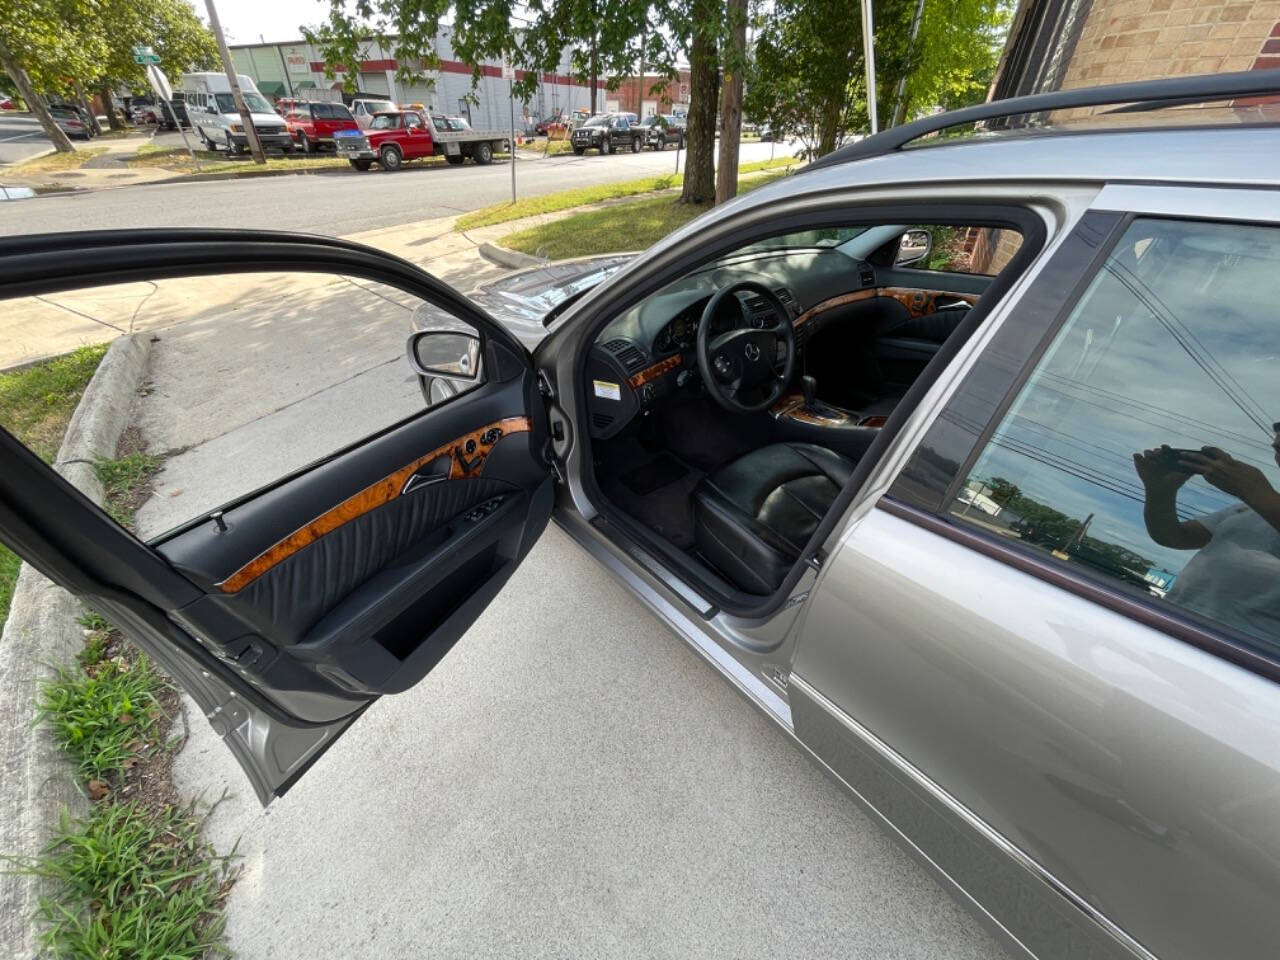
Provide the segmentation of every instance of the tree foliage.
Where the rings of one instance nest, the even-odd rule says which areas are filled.
[[[528,99],[536,92],[540,73],[557,71],[567,53],[573,74],[581,83],[599,75],[612,89],[643,60],[647,69],[673,76],[676,53],[670,34],[657,29],[653,24],[665,22],[667,10],[656,10],[650,0],[542,0],[529,4],[506,0],[378,0],[329,0],[330,8],[323,24],[301,27],[306,39],[319,47],[331,76],[341,69],[351,85],[372,40],[384,45],[398,63],[401,80],[420,79],[424,71],[438,68],[440,59],[435,38],[446,25],[454,56],[473,67],[473,81],[481,79],[480,63],[503,59],[521,71],[513,88],[517,97]]]
[[[213,37],[185,0],[0,0],[0,56],[6,73],[19,89],[28,85],[35,99],[23,90],[24,97],[57,148],[65,151],[73,148],[49,117],[40,95],[74,96],[86,89],[100,89],[119,85],[138,86],[145,84],[145,70],[133,60],[132,47],[136,44],[151,45],[161,57],[160,67],[170,75],[216,62],[217,52]]]
[[[769,123],[776,132],[798,137],[811,157],[836,149],[848,134],[868,129],[861,17],[857,5],[844,0],[778,0],[770,14],[760,19],[748,85],[746,112],[755,121]],[[982,99],[994,73],[1010,13],[1009,0],[924,0],[920,23],[913,38],[911,30],[919,0],[879,0],[874,5],[878,116],[887,124],[894,114],[901,79],[905,77],[902,114],[908,119],[935,107],[952,108]]]

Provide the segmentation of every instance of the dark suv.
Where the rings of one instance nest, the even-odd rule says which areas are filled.
[[[618,115],[595,116],[573,131],[571,140],[573,151],[576,155],[582,155],[589,149],[597,149],[602,153],[614,153],[621,149],[630,149],[632,153],[639,152],[645,141],[645,134],[642,128],[632,123],[626,116]]]
[[[677,144],[679,148],[683,148],[685,131],[684,119],[666,115],[652,115],[643,119],[638,125],[645,133],[645,145],[656,151],[663,150],[670,144]]]

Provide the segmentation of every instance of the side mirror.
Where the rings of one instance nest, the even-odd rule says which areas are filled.
[[[918,263],[927,259],[932,249],[932,236],[929,231],[921,229],[913,229],[905,232],[901,237],[894,263],[895,266],[906,266]]]
[[[407,352],[410,365],[420,376],[441,377],[456,381],[471,382],[476,381],[480,374],[480,338],[473,334],[450,331],[428,330],[413,333],[407,341]]]

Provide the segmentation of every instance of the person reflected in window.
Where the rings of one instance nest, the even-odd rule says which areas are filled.
[[[1197,451],[1177,450],[1164,446],[1134,454],[1135,467],[1145,489],[1144,522],[1152,540],[1165,547],[1198,551],[1179,574],[1167,598],[1206,615],[1263,636],[1280,635],[1280,496],[1260,469],[1212,446]],[[1177,492],[1194,474],[1241,502],[1215,512],[1182,522],[1176,515]],[[1280,467],[1280,423],[1276,423],[1272,448]]]

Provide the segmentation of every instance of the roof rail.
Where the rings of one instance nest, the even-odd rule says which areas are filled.
[[[1263,70],[1190,76],[1063,90],[992,101],[970,107],[929,116],[879,133],[826,154],[802,169],[812,170],[890,153],[921,137],[958,125],[1046,111],[1118,104],[1127,104],[1119,112],[1133,112],[1247,96],[1280,94],[1280,70]]]

